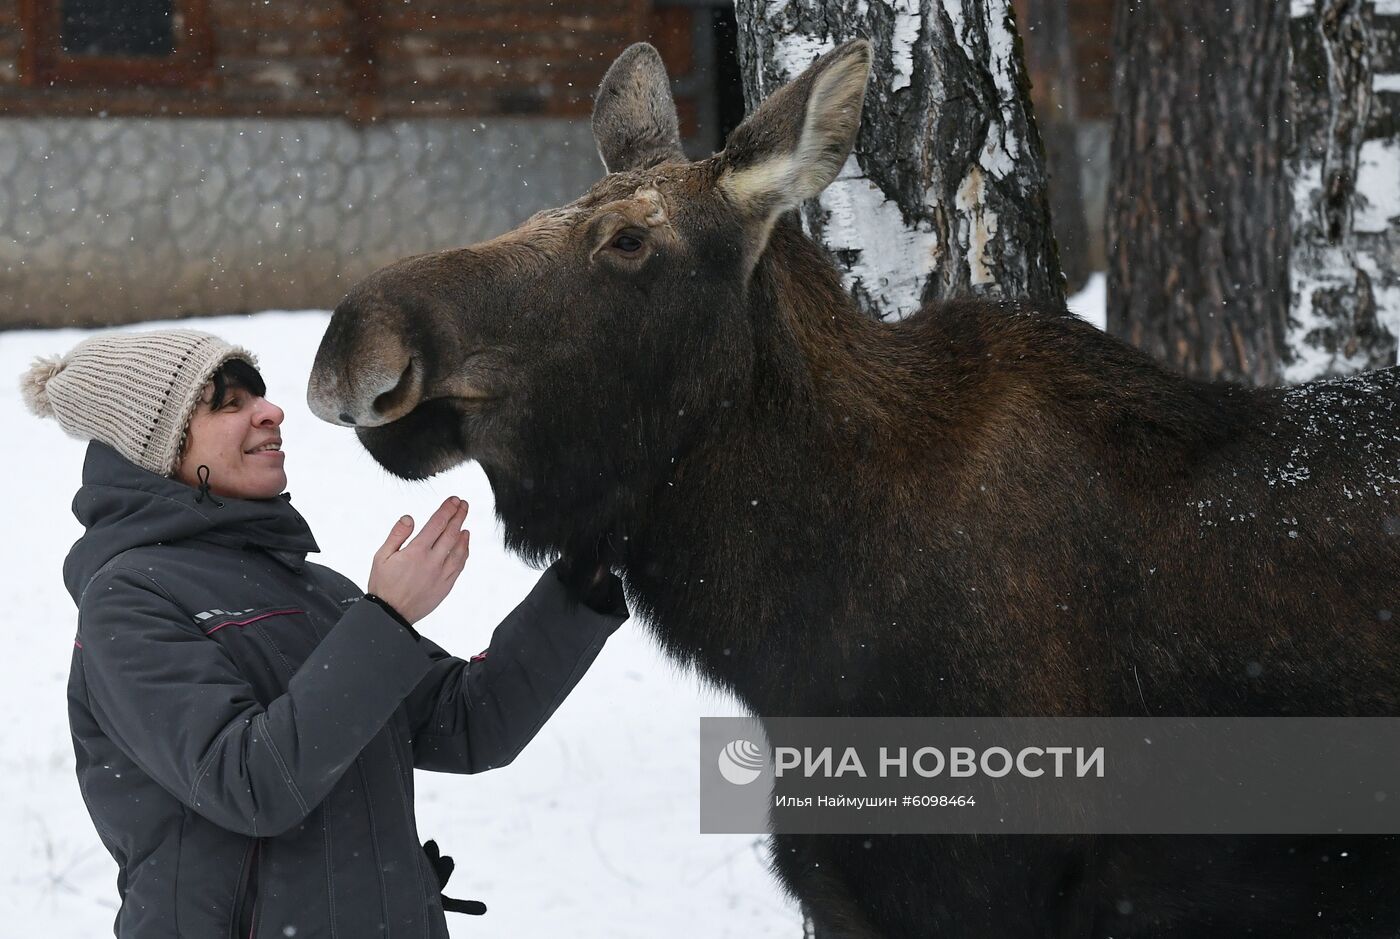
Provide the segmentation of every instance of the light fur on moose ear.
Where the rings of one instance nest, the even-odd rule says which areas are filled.
[[[657,50],[648,43],[636,43],[624,51],[608,69],[597,92],[592,118],[593,133],[606,170],[610,173],[647,168],[669,160],[685,158],[680,143],[677,114],[666,69]]]
[[[771,218],[819,194],[835,179],[852,149],[859,126],[871,61],[871,46],[866,40],[851,40],[823,55],[796,79],[767,98],[752,115],[731,134],[722,157],[724,168],[717,183],[731,203],[751,216]]]

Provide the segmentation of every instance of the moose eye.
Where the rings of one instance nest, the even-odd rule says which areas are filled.
[[[616,235],[609,246],[625,253],[634,253],[638,251],[642,248],[642,242],[640,238],[630,234],[624,233]]]

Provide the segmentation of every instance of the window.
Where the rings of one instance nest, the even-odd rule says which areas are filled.
[[[175,52],[175,25],[173,0],[130,0],[120,3],[103,0],[59,0],[59,46],[64,54],[72,56],[169,56]]]
[[[194,83],[205,75],[209,56],[209,36],[205,0],[21,0],[21,11],[25,42],[23,64],[25,81],[30,84],[183,85]]]

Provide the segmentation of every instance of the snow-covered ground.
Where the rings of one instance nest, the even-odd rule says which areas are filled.
[[[527,750],[510,767],[471,778],[419,773],[419,828],[458,860],[449,894],[486,900],[491,911],[483,918],[449,917],[455,935],[485,939],[567,935],[580,939],[670,936],[797,937],[801,918],[766,871],[763,838],[698,834],[698,717],[739,713],[736,705],[670,665],[635,623],[628,623],[610,642],[591,671]],[[68,507],[79,482],[84,445],[23,410],[16,379],[35,355],[64,352],[88,333],[65,330],[0,333],[0,436],[7,440],[8,535],[0,546],[8,634],[0,671],[0,840],[9,861],[0,877],[0,921],[4,935],[83,939],[109,934],[116,905],[115,866],[95,835],[76,788],[64,700],[75,612],[61,581],[61,561],[80,530]],[[304,386],[328,314],[271,312],[180,323],[213,332],[258,353],[271,399],[284,407],[289,488],[323,548],[321,561],[363,582],[372,553],[400,513],[423,520],[447,494],[461,495],[472,505],[473,555],[452,597],[421,626],[431,638],[460,655],[484,648],[493,625],[523,596],[537,575],[502,548],[488,484],[475,463],[423,484],[397,482],[376,466],[349,432],[315,420],[304,403]],[[1103,276],[1097,275],[1070,307],[1101,325],[1103,320]]]

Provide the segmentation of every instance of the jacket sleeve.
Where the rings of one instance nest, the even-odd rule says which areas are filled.
[[[365,600],[353,605],[294,674],[285,693],[263,708],[220,644],[207,638],[155,582],[138,572],[117,569],[97,577],[81,598],[79,624],[83,673],[94,718],[106,734],[147,774],[195,811],[224,828],[252,836],[278,835],[302,821],[323,799],[432,665],[424,649],[380,608]]]
[[[487,650],[468,662],[450,655],[424,638],[422,642],[433,662],[428,674],[405,702],[414,730],[415,767],[442,772],[474,773],[507,765],[523,749],[571,691],[599,653],[606,640],[628,617],[619,592],[607,612],[599,612],[574,600],[557,575],[557,566],[546,570],[528,596],[496,627]]]

